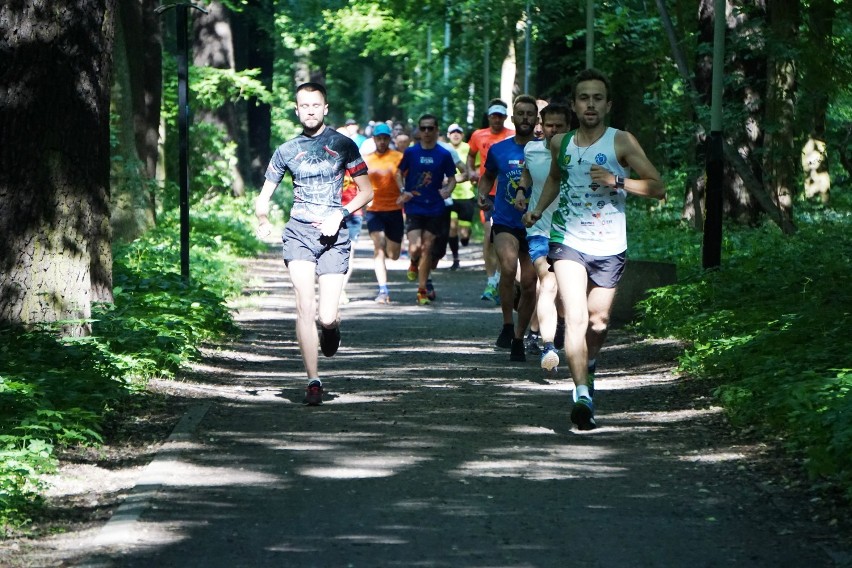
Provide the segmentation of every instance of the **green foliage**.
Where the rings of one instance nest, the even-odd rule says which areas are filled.
[[[185,282],[180,275],[178,224],[176,212],[164,215],[159,226],[130,243],[114,246],[114,304],[93,306],[92,334],[87,337],[63,338],[50,326],[34,330],[0,327],[0,527],[6,529],[26,523],[44,488],[40,477],[55,467],[54,447],[101,443],[102,424],[111,414],[141,395],[148,377],[170,377],[197,356],[201,344],[235,331],[225,300],[239,293],[244,283],[237,258],[256,254],[263,246],[250,234],[252,205],[249,199],[239,200],[221,197],[200,203],[193,211],[190,282]]]
[[[845,285],[852,277],[852,260],[844,251],[852,250],[849,210],[832,210],[816,207],[804,208],[798,219],[800,230],[794,238],[783,236],[773,225],[750,230],[727,226],[724,247],[727,263],[721,270],[702,272],[694,270],[678,284],[654,290],[640,306],[643,317],[637,329],[650,334],[680,338],[690,343],[680,362],[681,370],[699,378],[711,379],[717,385],[715,391],[734,424],[754,427],[784,439],[791,450],[805,456],[805,466],[812,475],[842,485],[852,499],[852,397],[847,395],[852,387],[848,338],[852,336],[852,291]],[[693,256],[694,267],[699,264],[699,255]]]

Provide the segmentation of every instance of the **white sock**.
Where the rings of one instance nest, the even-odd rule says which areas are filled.
[[[501,272],[497,271],[487,280],[489,284],[496,287],[499,283],[500,277],[500,273]]]
[[[575,393],[577,398],[584,397],[584,396],[591,399],[589,392],[588,385],[580,385],[575,388]]]
[[[315,382],[319,383],[320,386],[322,386],[322,383],[320,379],[318,378],[312,378],[314,379],[309,379],[308,384],[312,384],[310,383]]]

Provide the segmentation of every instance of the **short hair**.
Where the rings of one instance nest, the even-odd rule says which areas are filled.
[[[521,94],[514,98],[512,106],[513,110],[519,104],[530,104],[538,109],[536,98],[530,95],[526,94]]]
[[[494,98],[489,101],[489,102],[487,106],[490,107],[494,105],[500,105],[506,107],[508,107],[507,103],[501,99],[499,98]]]
[[[418,120],[418,128],[420,124],[425,118],[426,120],[431,119],[435,121],[436,128],[438,125],[439,127],[439,121],[438,119],[435,115],[428,113],[421,115],[419,119]]]
[[[570,122],[571,114],[571,110],[568,105],[560,103],[550,103],[540,111],[541,120],[543,123],[548,115],[561,114],[565,116],[566,120]]]
[[[327,101],[327,92],[325,86],[319,83],[313,82],[306,82],[299,85],[296,89],[295,93],[296,95],[300,92],[304,90],[310,92],[320,92],[322,95],[324,100]]]
[[[611,84],[607,75],[597,69],[589,68],[579,72],[576,76],[572,84],[572,100],[576,98],[577,87],[581,82],[593,80],[597,80],[604,83],[606,91],[606,99],[607,101],[611,100]]]

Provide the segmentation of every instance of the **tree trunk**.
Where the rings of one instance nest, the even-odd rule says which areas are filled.
[[[798,0],[769,0],[767,5],[770,46],[767,67],[767,86],[765,123],[768,127],[764,141],[764,169],[766,176],[766,184],[783,220],[784,225],[792,225],[792,205],[799,153],[795,146],[794,123],[795,111],[794,100],[797,72],[795,56],[787,47],[794,43],[799,21]]]
[[[799,111],[810,117],[809,134],[802,150],[801,158],[804,177],[805,195],[809,198],[817,198],[828,204],[831,185],[826,136],[826,121],[830,93],[835,92],[834,68],[835,64],[832,29],[836,8],[834,0],[813,0],[808,10],[808,31],[806,47],[803,57],[803,71],[804,77],[800,90],[802,94]]]
[[[69,334],[87,333],[92,301],[111,301],[111,264],[109,222],[109,112],[111,61],[115,4],[112,0],[31,0],[26,3],[0,4],[0,216],[0,323],[31,325],[50,322],[63,322],[62,332]]]
[[[230,20],[230,15],[224,6],[218,1],[211,1],[207,7],[208,13],[194,11],[194,35],[192,49],[194,65],[236,70],[233,36]],[[199,110],[197,114],[199,118],[218,126],[226,135],[228,139],[237,143],[237,165],[231,168],[232,184],[231,191],[233,195],[243,195],[245,191],[245,177],[249,170],[247,163],[248,158],[246,133],[240,125],[246,123],[241,118],[236,104],[229,101],[213,111]],[[206,156],[205,162],[212,157]]]

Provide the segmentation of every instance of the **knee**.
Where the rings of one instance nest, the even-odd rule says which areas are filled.
[[[588,327],[589,331],[594,334],[601,335],[605,334],[608,330],[609,322],[609,317],[605,315],[597,315],[589,317]]]

